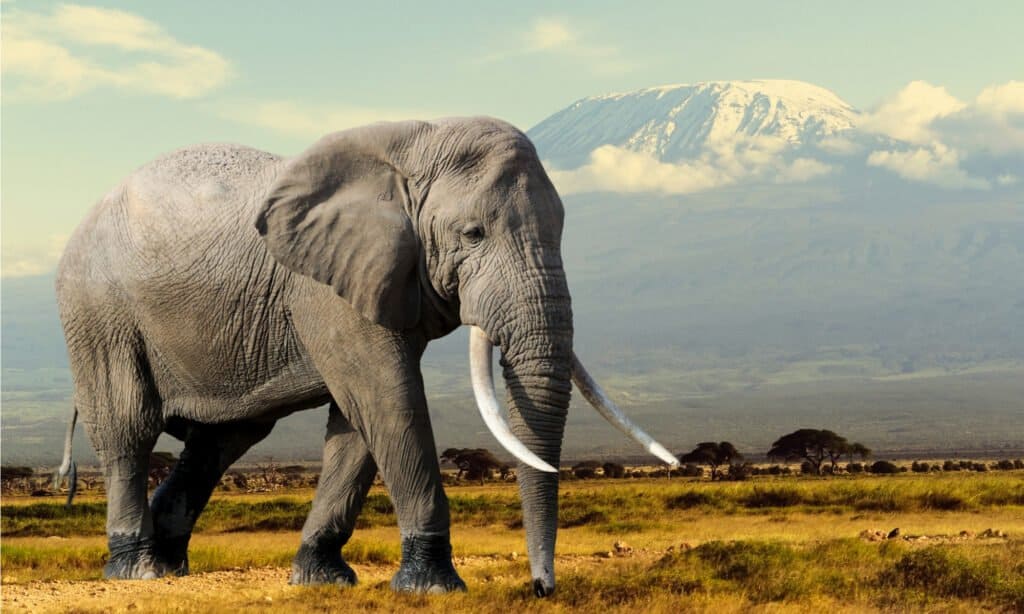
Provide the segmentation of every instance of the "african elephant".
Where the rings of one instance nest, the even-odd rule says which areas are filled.
[[[552,593],[560,449],[572,382],[611,420],[669,463],[676,459],[623,417],[575,359],[570,297],[560,255],[563,206],[525,134],[493,118],[379,124],[331,134],[291,159],[237,145],[201,145],[178,150],[140,168],[98,202],[71,237],[59,265],[56,286],[74,382],[74,406],[61,473],[69,471],[71,433],[79,415],[102,462],[108,499],[109,578],[151,578],[188,572],[187,549],[193,526],[224,471],[288,413],[329,404],[322,474],[293,565],[292,584],[355,583],[355,574],[340,556],[374,477],[379,469],[397,510],[403,560],[391,584],[398,591],[441,592],[466,588],[452,565],[447,507],[419,364],[427,343],[463,325],[471,326],[471,376],[482,417],[504,447],[516,456],[534,591],[539,597]],[[178,464],[147,504],[147,461],[158,435],[165,432],[185,442]],[[492,382],[492,346],[501,347],[511,425],[499,410]]]

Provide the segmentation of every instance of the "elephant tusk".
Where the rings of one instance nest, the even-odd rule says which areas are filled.
[[[472,386],[477,405],[484,422],[502,446],[510,453],[524,463],[541,471],[557,473],[556,469],[532,452],[514,435],[509,425],[500,413],[499,407],[494,388],[492,364],[492,355],[493,345],[483,330],[471,325],[469,354]]]
[[[634,423],[611,401],[603,390],[590,375],[574,353],[572,367],[572,379],[582,394],[600,415],[624,433],[641,444],[650,453],[671,466],[679,466],[679,461],[663,445],[656,441]]]

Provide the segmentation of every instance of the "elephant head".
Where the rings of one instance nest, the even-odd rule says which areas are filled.
[[[430,337],[442,336],[461,324],[471,326],[470,357],[474,393],[484,420],[503,446],[520,460],[518,476],[535,593],[542,597],[554,589],[553,561],[557,524],[558,465],[572,381],[602,414],[666,462],[675,463],[675,458],[626,419],[592,380],[573,353],[573,324],[571,302],[560,250],[564,213],[562,203],[527,136],[510,125],[494,119],[475,118],[373,125],[330,135],[288,163],[266,200],[256,224],[272,254],[286,267],[329,285],[370,321],[395,329],[421,329]],[[500,411],[493,389],[491,361],[493,344],[500,347],[508,396],[509,422]]]

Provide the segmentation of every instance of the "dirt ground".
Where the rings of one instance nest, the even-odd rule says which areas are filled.
[[[359,577],[359,586],[355,589],[324,587],[314,589],[290,586],[288,582],[290,570],[282,567],[265,567],[200,573],[184,577],[141,581],[37,581],[2,585],[2,608],[3,613],[95,612],[114,613],[244,611],[345,611],[352,603],[345,599],[349,591],[358,591],[357,609],[378,609],[382,601],[392,608],[401,608],[404,603],[390,592],[389,583],[398,566],[352,564]],[[520,578],[495,577],[479,578],[473,574],[496,562],[494,557],[455,558],[456,565],[472,592],[487,590],[486,583],[493,582],[509,585],[520,579],[525,584],[530,575],[525,568]],[[608,564],[608,559],[570,555],[558,557],[558,568],[563,572]],[[411,597],[410,606],[444,605],[423,603],[418,600],[439,601],[436,597]],[[649,559],[663,553],[637,553],[626,555],[633,560]]]
[[[211,572],[176,578],[169,578],[147,581],[42,581],[2,586],[2,609],[5,613],[32,612],[129,612],[208,611],[212,601],[220,601],[220,608],[253,610],[276,609],[275,602],[294,600],[306,589],[287,585],[290,569],[267,567]],[[370,586],[389,581],[394,571],[391,567],[354,565],[362,584]],[[338,589],[339,607],[342,603],[343,591]]]

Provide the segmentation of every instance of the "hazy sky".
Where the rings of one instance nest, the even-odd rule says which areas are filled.
[[[3,2],[2,179],[3,275],[42,273],[52,268],[63,241],[94,201],[134,168],[163,151],[199,141],[236,141],[282,153],[296,153],[323,133],[381,119],[474,114],[501,116],[525,129],[580,97],[668,83],[759,78],[800,79],[831,89],[857,108],[872,108],[914,80],[924,80],[968,101],[988,86],[1024,77],[1024,3],[1020,2],[622,2],[551,3],[411,2],[102,2],[78,5],[41,2]]]

